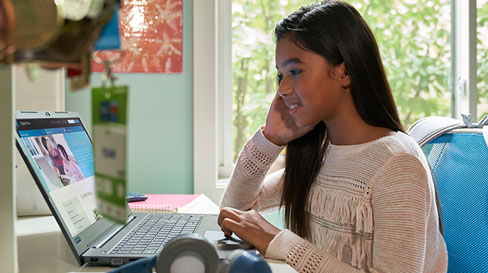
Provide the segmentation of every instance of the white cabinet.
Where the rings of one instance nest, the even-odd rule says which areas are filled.
[[[1,145],[0,162],[0,220],[0,262],[2,272],[18,272],[17,251],[17,242],[15,226],[16,216],[16,179],[15,162],[14,119],[15,108],[23,110],[28,107],[32,110],[48,109],[59,110],[64,110],[64,70],[52,71],[40,71],[35,82],[29,79],[24,66],[10,66],[0,65],[0,141]],[[26,175],[22,169],[19,177]],[[32,183],[32,181],[23,181],[25,182]]]

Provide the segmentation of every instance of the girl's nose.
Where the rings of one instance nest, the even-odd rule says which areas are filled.
[[[290,83],[289,82],[288,77],[284,76],[283,77],[279,84],[278,85],[278,94],[282,97],[288,96],[292,94],[293,92],[293,88],[292,88]]]

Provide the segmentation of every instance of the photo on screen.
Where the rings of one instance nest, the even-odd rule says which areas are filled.
[[[46,135],[35,137],[35,143],[41,143],[40,147],[43,155],[42,157],[34,157],[41,169],[48,178],[48,180],[52,180],[55,175],[60,183],[56,183],[57,181],[51,181],[56,188],[70,185],[85,178],[79,166],[77,161],[62,134],[57,134],[53,135]]]

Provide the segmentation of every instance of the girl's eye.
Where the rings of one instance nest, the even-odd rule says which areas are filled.
[[[298,75],[300,72],[300,70],[292,70],[289,72],[293,75]]]
[[[283,78],[283,74],[279,74],[277,75],[277,79],[278,85],[280,83]]]

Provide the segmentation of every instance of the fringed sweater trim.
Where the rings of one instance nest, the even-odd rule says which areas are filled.
[[[310,194],[310,202],[312,241],[322,249],[339,260],[343,260],[344,247],[348,246],[351,250],[351,257],[350,264],[358,268],[365,266],[371,267],[371,257],[373,233],[373,218],[370,200],[366,196],[356,195],[320,187],[316,187]]]

